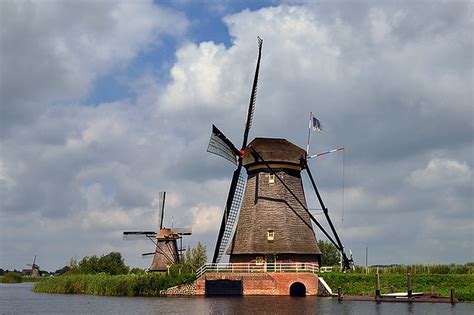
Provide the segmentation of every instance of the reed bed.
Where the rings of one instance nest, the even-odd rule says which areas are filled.
[[[375,274],[377,271],[381,274],[405,274],[408,272],[415,274],[474,274],[474,263],[468,263],[466,264],[430,264],[405,265],[383,266],[371,266],[367,268],[367,270],[365,266],[355,266],[355,273],[366,273]]]
[[[451,287],[456,288],[456,297],[462,301],[474,301],[474,275],[470,274],[423,274],[415,273],[412,278],[413,288],[413,292],[419,292],[430,293],[433,286],[439,295],[449,297]],[[331,272],[320,274],[334,291],[341,286],[343,294],[352,295],[375,295],[375,276],[372,274]],[[407,292],[407,278],[406,274],[389,273],[383,273],[380,275],[381,289],[381,293],[389,293],[392,285],[396,292]]]
[[[195,275],[180,275],[172,276],[157,274],[134,275],[136,274],[119,275],[97,274],[80,274],[78,275],[72,275],[53,277],[37,283],[32,287],[34,292],[73,294],[85,294],[115,296],[159,296],[160,291],[177,285],[194,281]]]

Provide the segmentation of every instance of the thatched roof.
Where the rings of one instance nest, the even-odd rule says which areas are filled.
[[[251,147],[256,150],[265,161],[271,163],[285,163],[300,166],[301,159],[306,159],[306,151],[285,139],[273,138],[255,138],[248,146],[245,151],[243,162],[243,164],[247,169],[256,164],[261,164],[261,161],[258,161],[252,154],[252,150],[248,147]]]

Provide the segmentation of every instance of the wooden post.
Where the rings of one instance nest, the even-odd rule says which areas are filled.
[[[432,296],[436,296],[436,290],[435,286],[432,286],[431,289],[431,294]]]
[[[407,290],[409,300],[411,297],[412,299],[412,276],[410,272],[408,272],[407,275]]]
[[[376,286],[375,297],[377,301],[380,297],[380,279],[378,271],[376,274]]]
[[[455,288],[453,287],[451,287],[450,292],[450,300],[451,304],[455,304]]]
[[[338,301],[342,301],[342,288],[340,287],[338,287],[337,291],[338,297]]]

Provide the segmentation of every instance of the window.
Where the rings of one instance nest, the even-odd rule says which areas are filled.
[[[274,230],[268,230],[267,233],[267,240],[270,241],[274,241]]]
[[[273,174],[269,174],[268,176],[269,184],[274,184],[275,182],[275,175]]]
[[[261,256],[257,256],[256,259],[256,265],[263,265],[265,261],[264,259],[265,258]]]

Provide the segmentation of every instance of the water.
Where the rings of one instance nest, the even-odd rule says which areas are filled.
[[[171,297],[148,298],[142,297],[108,297],[84,295],[70,295],[37,293],[31,292],[31,284],[27,283],[19,284],[0,284],[0,314],[69,314],[73,313],[88,314],[256,314],[373,314],[474,314],[474,304],[462,303],[456,305],[423,303],[416,304],[396,303],[351,302],[347,301],[340,303],[335,299],[312,297],[299,298],[293,297],[217,297],[210,298],[196,297],[189,298]]]

